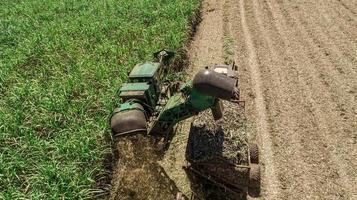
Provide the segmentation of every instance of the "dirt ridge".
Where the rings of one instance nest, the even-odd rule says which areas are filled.
[[[355,158],[357,154],[357,107],[357,77],[356,13],[357,4],[345,0],[309,1],[305,0],[297,2],[288,0],[247,1],[243,0],[204,0],[203,21],[190,49],[192,75],[200,67],[224,61],[234,61],[238,64],[241,94],[246,101],[246,112],[251,139],[258,140],[262,149],[263,167],[263,190],[261,199],[351,199],[357,198],[357,189],[353,186],[357,185],[357,162]],[[231,39],[227,46],[227,38]],[[217,31],[221,27],[223,31]]]
[[[255,97],[254,101],[257,115],[257,121],[258,129],[260,136],[261,140],[260,144],[262,151],[262,156],[265,170],[263,174],[265,178],[264,181],[266,186],[266,190],[270,190],[267,194],[266,198],[273,199],[277,198],[277,194],[279,193],[278,186],[278,181],[276,177],[276,171],[273,154],[272,147],[272,142],[270,137],[266,111],[266,106],[262,90],[262,83],[260,71],[258,65],[257,56],[254,45],[252,41],[251,35],[246,21],[245,11],[244,0],[240,0],[240,5],[241,21],[243,32],[243,36],[246,42],[248,53],[248,64],[249,62],[251,76],[255,93]]]

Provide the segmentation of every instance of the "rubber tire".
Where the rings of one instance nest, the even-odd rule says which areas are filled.
[[[249,146],[250,160],[251,163],[258,164],[259,162],[259,149],[257,144],[254,143]]]
[[[261,181],[260,170],[260,166],[257,164],[252,164],[250,165],[249,178],[249,188],[255,189],[260,188]]]

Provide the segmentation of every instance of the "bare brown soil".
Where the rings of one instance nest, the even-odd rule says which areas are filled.
[[[247,132],[250,141],[257,141],[260,147],[260,157],[262,176],[262,193],[258,199],[357,199],[357,44],[357,3],[349,0],[299,0],[204,0],[202,6],[202,21],[198,28],[189,50],[190,63],[189,78],[202,68],[214,64],[235,61],[239,68],[239,85],[242,99],[246,102],[245,113]],[[143,150],[146,160],[139,165],[132,166],[133,170],[121,170],[119,163],[113,181],[120,184],[114,184],[112,199],[171,199],[179,190],[190,197],[190,184],[182,167],[185,163],[185,152],[191,120],[189,119],[179,127],[169,149],[159,163],[150,161],[151,149]],[[140,186],[128,194],[138,195],[134,198],[127,197],[128,182]],[[169,177],[175,183],[167,182],[167,178],[160,180],[156,174]],[[154,192],[144,193],[154,187],[160,194]],[[128,146],[123,148],[133,148]]]
[[[357,199],[357,193],[357,79],[357,2],[345,0],[318,0],[314,1],[274,0],[204,0],[202,10],[203,20],[198,29],[190,50],[191,67],[190,76],[203,67],[217,63],[234,61],[238,64],[241,95],[246,102],[246,117],[250,140],[256,140],[261,148],[262,178],[262,192],[261,199]],[[177,149],[181,151],[184,147],[184,143]]]

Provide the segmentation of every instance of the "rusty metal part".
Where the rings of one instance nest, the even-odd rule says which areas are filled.
[[[217,99],[214,105],[211,109],[211,110],[214,120],[217,120],[215,121],[222,119],[223,115],[223,106],[222,102],[218,99]]]
[[[238,100],[236,92],[237,93],[236,89],[237,83],[237,79],[231,78],[227,76],[208,69],[206,69],[201,71],[196,74],[193,80],[193,88],[202,93],[208,95],[218,98],[226,100]]]
[[[193,172],[199,176],[205,179],[210,182],[211,182],[219,187],[224,188],[224,189],[234,193],[238,194],[247,190],[247,187],[244,185],[238,185],[227,182],[223,182],[222,184],[222,180],[217,180],[217,177],[210,175],[205,174],[205,173],[200,170],[198,170],[191,166],[185,166],[184,168],[185,170],[189,170]]]
[[[194,168],[199,169],[203,171],[208,174],[210,175],[208,176],[214,177],[222,183],[240,188],[244,188],[244,187],[248,186],[249,181],[248,178],[248,173],[250,169],[251,168],[243,168],[241,167],[237,168],[233,166],[225,165],[210,165],[212,164],[206,165],[198,165],[196,164],[191,167]]]
[[[133,109],[121,111],[114,113],[112,117],[111,118],[111,126],[113,133],[114,136],[118,136],[127,134],[138,133],[146,133],[147,131],[146,117],[140,104],[137,105],[141,107],[141,109]]]
[[[146,97],[145,90],[136,90],[138,91],[132,90],[134,91],[125,91],[121,92],[119,96],[122,100],[124,102],[125,102],[131,99],[135,99],[139,100],[143,102],[149,102],[147,98]]]
[[[259,162],[259,149],[257,144],[254,143],[249,145],[249,150],[250,162],[253,163],[258,164]]]

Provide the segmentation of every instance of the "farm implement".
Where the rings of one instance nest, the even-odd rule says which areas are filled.
[[[210,110],[215,121],[222,120],[223,114],[223,105],[222,100],[238,104],[242,101],[239,100],[238,79],[236,73],[237,68],[234,64],[230,65],[215,65],[209,68],[205,68],[196,74],[193,79],[182,84],[167,78],[172,72],[170,68],[169,61],[175,54],[170,51],[164,50],[154,54],[157,62],[146,62],[136,65],[128,75],[128,82],[123,84],[119,91],[119,96],[122,103],[114,110],[110,122],[114,138],[118,139],[138,134],[144,134],[166,144],[172,139],[175,125],[181,121],[197,115],[206,110]],[[247,152],[248,156],[248,162],[244,165],[232,165],[227,162],[224,164],[214,164],[209,167],[202,167],[202,164],[188,159],[189,164],[184,168],[190,173],[202,178],[213,177],[208,179],[208,181],[220,187],[227,188],[235,192],[247,191],[248,187],[255,189],[259,187],[260,179],[260,174],[258,162],[258,149],[256,145],[252,145]]]

